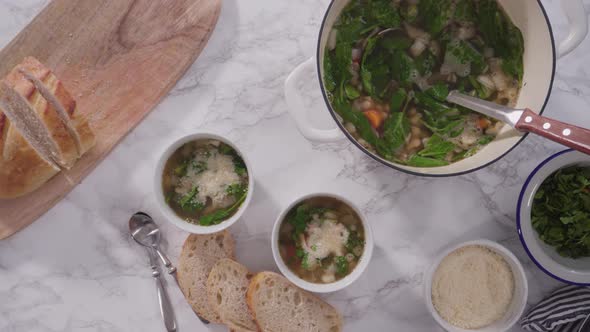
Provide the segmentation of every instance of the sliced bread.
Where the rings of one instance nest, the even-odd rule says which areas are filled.
[[[206,285],[209,274],[214,265],[222,258],[234,258],[234,242],[233,238],[227,230],[221,232],[207,235],[202,235],[192,234],[186,239],[181,252],[179,260],[179,267],[177,273],[178,283],[185,297],[195,312],[201,317],[211,322],[221,323],[220,317],[216,312],[209,304]]]
[[[25,97],[4,81],[0,81],[0,108],[9,120],[10,123],[6,145],[3,153],[5,157],[13,156],[22,146],[15,144],[14,140],[18,137],[14,135],[22,135],[24,138],[40,156],[48,163],[55,166],[56,169],[59,169],[56,159],[58,158],[59,154],[57,146],[53,140],[51,140],[49,132],[37,115],[35,110]]]
[[[252,276],[246,267],[239,263],[227,258],[218,261],[213,267],[209,275],[207,282],[207,294],[210,306],[217,312],[222,322],[231,330],[239,332],[253,332],[258,331],[257,325],[254,321],[246,302],[246,292]]]
[[[272,272],[260,272],[253,277],[247,291],[247,303],[261,331],[266,332],[337,332],[342,330],[342,318],[336,309],[319,298],[295,286],[282,276]]]
[[[53,157],[55,162],[63,168],[70,169],[85,151],[82,151],[80,135],[77,131],[71,118],[73,114],[68,114],[65,107],[70,107],[73,112],[75,108],[75,103],[69,94],[54,74],[37,60],[31,57],[27,57],[8,74],[5,81],[30,102],[36,112],[41,124],[43,124],[51,139],[57,147],[57,152]],[[29,124],[29,130],[35,131],[39,129]]]
[[[59,79],[48,69],[36,59],[32,57],[27,57],[16,68],[17,74],[13,71],[12,75],[18,77],[20,74],[34,86],[36,90],[48,104],[50,109],[46,112],[56,116],[64,126],[68,133],[73,138],[76,148],[77,156],[80,157],[94,145],[94,136],[88,125],[87,121],[77,112],[75,101]]]
[[[86,152],[95,144],[95,137],[86,120],[76,112],[76,102],[55,75],[38,61],[31,57],[26,57],[23,62],[15,67],[0,84],[0,198],[15,198],[36,190],[62,169],[68,169]]]
[[[0,134],[1,138],[0,143],[0,198],[4,199],[9,198],[14,198],[28,193],[36,189],[59,172],[59,168],[52,162],[45,160],[41,156],[27,141],[2,113],[0,113],[0,121],[1,125]]]

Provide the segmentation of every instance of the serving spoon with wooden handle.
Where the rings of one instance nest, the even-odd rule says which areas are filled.
[[[528,109],[514,109],[491,102],[483,100],[463,94],[457,91],[453,91],[447,96],[447,101],[470,109],[501,121],[523,132],[530,132],[584,153],[590,154],[590,130],[562,122],[539,115]]]

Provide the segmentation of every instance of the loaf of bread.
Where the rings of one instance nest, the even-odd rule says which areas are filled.
[[[76,102],[54,74],[37,60],[28,56],[8,74],[0,83],[0,198],[15,198],[34,191],[62,170],[71,168],[79,158],[95,144],[95,137],[87,122],[77,111]]]
[[[185,297],[195,312],[201,317],[211,322],[217,323],[221,323],[221,319],[215,309],[210,306],[207,295],[207,290],[206,286],[209,275],[214,265],[222,258],[234,258],[234,241],[232,235],[226,230],[221,232],[207,235],[203,235],[191,234],[185,241],[183,245],[179,260],[179,267],[177,273],[177,277],[179,285]]]
[[[272,272],[260,272],[252,278],[247,291],[247,303],[261,332],[337,332],[342,330],[342,319],[337,310],[321,299],[297,287],[281,276]]]

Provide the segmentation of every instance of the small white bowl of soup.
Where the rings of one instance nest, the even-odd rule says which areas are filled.
[[[271,238],[273,257],[280,271],[288,279],[299,287],[312,292],[322,293],[333,292],[344,288],[357,280],[366,268],[371,258],[374,244],[372,231],[364,216],[357,207],[344,197],[329,193],[318,193],[304,196],[291,203],[279,216],[274,225]]]
[[[253,181],[250,164],[234,143],[224,137],[210,133],[196,133],[179,138],[169,145],[157,163],[154,181],[154,188],[157,202],[166,219],[180,228],[191,233],[202,234],[208,234],[218,232],[234,224],[242,215],[249,203],[253,193]]]

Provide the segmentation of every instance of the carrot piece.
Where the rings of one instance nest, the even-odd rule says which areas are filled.
[[[484,130],[489,127],[489,125],[492,123],[487,119],[482,117],[480,118],[479,119],[477,125],[480,129]]]
[[[363,113],[365,116],[369,121],[372,127],[376,129],[380,127],[384,119],[382,113],[376,110],[372,109],[371,109],[364,112]]]

